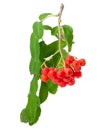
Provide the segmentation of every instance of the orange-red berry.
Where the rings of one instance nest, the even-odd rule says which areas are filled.
[[[75,71],[80,71],[81,69],[80,63],[77,61],[73,61],[72,65]]]
[[[74,77],[79,78],[82,76],[82,72],[80,71],[78,72],[74,72]]]
[[[49,80],[48,76],[47,76],[43,74],[41,75],[41,79],[43,82],[47,82]]]
[[[65,69],[66,76],[70,76],[73,75],[73,70],[70,68],[65,68],[64,71]]]
[[[86,64],[86,63],[85,59],[79,59],[78,62],[79,62],[81,66],[85,66]]]
[[[62,81],[57,84],[61,87],[65,87],[67,85],[66,82]]]
[[[68,56],[65,61],[65,63],[70,64],[76,59],[72,56]]]
[[[49,68],[45,67],[47,68],[43,68],[42,70],[42,74],[47,75],[49,71]]]
[[[57,77],[59,78],[63,78],[66,74],[64,70],[65,69],[59,69],[61,70],[57,71]]]
[[[68,85],[72,86],[73,85],[75,84],[75,80],[76,79],[72,78],[71,79],[68,83]]]
[[[68,83],[71,79],[71,77],[64,77],[63,80],[64,82]]]
[[[48,77],[51,78],[56,77],[56,71],[52,69],[51,69],[48,74]]]

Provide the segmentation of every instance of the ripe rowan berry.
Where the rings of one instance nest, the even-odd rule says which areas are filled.
[[[65,61],[66,64],[70,64],[76,59],[72,56],[68,56]]]
[[[75,80],[76,79],[72,78],[71,79],[68,83],[68,85],[72,86],[73,85],[75,84]]]
[[[80,71],[78,72],[74,72],[74,77],[79,78],[82,76],[82,72]]]
[[[65,68],[64,70],[66,74],[66,76],[70,76],[73,75],[73,70],[70,68]]]
[[[51,78],[56,77],[56,73],[55,69],[50,69],[50,71],[48,73],[48,77]]]
[[[78,62],[79,62],[81,66],[85,66],[86,64],[86,63],[85,59],[79,59]]]
[[[64,82],[68,83],[71,79],[71,77],[64,77],[63,80]]]
[[[57,71],[57,77],[59,78],[63,78],[66,74],[64,70],[65,69],[59,69],[61,70]]]
[[[65,66],[66,68],[70,67],[70,64],[67,64],[65,61]]]
[[[55,77],[51,79],[54,84],[57,84],[58,82],[58,78]]]
[[[80,71],[81,69],[80,63],[76,60],[74,61],[73,61],[72,65],[75,71]]]
[[[41,79],[43,82],[47,82],[49,80],[48,76],[47,76],[43,74],[41,75]]]
[[[49,68],[47,67],[42,69],[42,74],[47,75],[49,71]]]
[[[66,82],[62,81],[57,84],[61,87],[65,87],[67,85]]]

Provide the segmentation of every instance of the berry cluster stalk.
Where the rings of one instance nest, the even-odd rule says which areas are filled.
[[[59,16],[58,19],[58,30],[59,44],[59,51],[64,65],[65,67],[65,64],[62,52],[61,47],[61,39],[62,41],[61,29],[60,25],[61,21],[61,17],[63,9],[64,9],[64,5],[62,4],[61,3],[60,10],[60,11],[58,15]]]

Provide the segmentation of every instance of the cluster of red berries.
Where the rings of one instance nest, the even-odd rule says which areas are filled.
[[[50,68],[46,67],[42,69],[41,81],[42,80],[44,82],[48,82],[46,81],[50,80],[54,83],[59,85],[61,87],[65,87],[67,85],[74,85],[75,83],[75,78],[80,78],[82,76],[81,67],[81,66],[85,66],[86,62],[85,59],[80,59],[78,60],[76,59],[72,56],[68,56],[65,61],[65,67],[58,70],[57,69],[52,67]]]

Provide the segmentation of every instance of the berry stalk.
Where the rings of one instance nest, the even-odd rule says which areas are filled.
[[[64,6],[65,5],[61,4],[60,9],[60,11],[58,15],[59,16],[58,19],[58,31],[59,43],[58,42],[59,46],[59,51],[64,65],[65,66],[64,58],[62,53],[61,46],[62,35],[61,34],[61,25],[60,27],[61,20],[62,12],[64,8]]]

